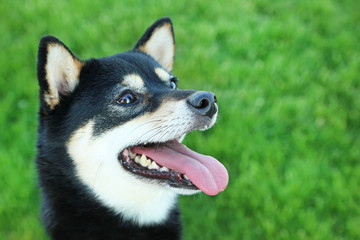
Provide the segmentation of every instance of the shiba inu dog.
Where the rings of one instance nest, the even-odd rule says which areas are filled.
[[[224,190],[228,182],[228,173],[222,164],[212,157],[199,154],[180,143],[186,133],[195,130],[205,130],[213,126],[217,118],[218,108],[215,95],[210,92],[190,90],[179,90],[177,86],[178,80],[172,73],[175,45],[172,21],[168,18],[161,18],[148,28],[133,50],[107,57],[83,61],[78,58],[59,40],[52,36],[45,36],[40,41],[37,66],[40,91],[40,100],[37,165],[40,186],[42,191],[42,210],[43,222],[50,237],[54,239],[181,239],[181,226],[177,204],[177,194],[194,194],[202,191],[209,195],[215,195]]]

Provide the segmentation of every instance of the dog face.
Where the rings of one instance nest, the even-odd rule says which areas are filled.
[[[177,80],[172,73],[174,54],[174,39],[172,23],[169,18],[163,18],[154,23],[145,33],[135,46],[134,50],[104,58],[81,61],[59,40],[48,35],[41,40],[39,49],[38,72],[41,105],[40,114],[40,131],[44,131],[42,145],[47,145],[46,149],[63,148],[66,155],[66,165],[55,158],[53,164],[63,172],[65,166],[70,166],[75,174],[71,181],[77,181],[84,187],[91,197],[98,199],[105,206],[140,225],[153,224],[163,221],[174,204],[177,194],[194,194],[201,190],[210,195],[214,195],[225,189],[228,179],[227,171],[216,159],[193,152],[180,143],[185,134],[194,130],[205,130],[213,126],[216,120],[218,109],[214,93],[189,90],[178,90]]]

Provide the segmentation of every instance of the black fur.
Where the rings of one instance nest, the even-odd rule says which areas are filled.
[[[37,167],[39,175],[39,181],[42,191],[42,213],[44,224],[49,235],[54,239],[179,239],[181,235],[180,215],[177,206],[171,211],[167,221],[160,225],[144,227],[140,227],[122,218],[121,214],[115,214],[105,207],[92,196],[90,192],[75,176],[75,171],[73,163],[66,152],[66,142],[74,131],[89,119],[99,115],[96,129],[100,132],[124,122],[149,108],[156,108],[156,100],[155,105],[140,106],[132,115],[125,118],[121,115],[104,118],[100,117],[108,114],[106,107],[120,94],[118,90],[119,80],[125,74],[134,72],[143,74],[142,78],[153,79],[149,83],[152,90],[158,89],[157,95],[165,94],[163,81],[157,79],[152,70],[156,66],[160,66],[149,56],[138,51],[124,53],[101,59],[93,59],[86,61],[81,71],[79,85],[70,96],[61,96],[60,102],[54,109],[50,109],[44,99],[44,93],[49,90],[46,74],[45,66],[47,62],[48,44],[58,44],[62,46],[75,58],[69,49],[57,38],[50,36],[46,36],[41,39],[38,54],[38,75],[40,90],[40,110],[39,119]],[[141,39],[137,45],[143,44],[150,35],[151,31],[164,23],[171,21],[167,17],[156,22]],[[193,91],[177,93],[178,97],[188,96]],[[106,119],[112,119],[105,123]]]
[[[145,33],[136,45],[133,51],[118,54],[108,57],[83,61],[78,84],[71,94],[65,95],[60,95],[60,101],[54,108],[50,108],[44,99],[44,93],[50,89],[46,77],[46,69],[48,49],[48,44],[58,44],[66,49],[73,58],[79,61],[63,43],[55,37],[49,36],[43,37],[40,42],[38,54],[38,77],[40,89],[40,105],[38,139],[37,145],[38,153],[36,162],[42,194],[42,215],[44,224],[49,235],[54,239],[158,239],[181,239],[181,231],[180,215],[177,205],[173,208],[165,222],[154,226],[140,227],[123,218],[121,214],[116,214],[95,199],[91,192],[76,176],[74,163],[67,152],[66,145],[74,131],[83,125],[90,119],[95,120],[94,135],[101,134],[114,127],[122,124],[145,112],[153,111],[166,99],[184,99],[194,94],[195,90],[173,90],[154,73],[154,67],[161,67],[152,57],[138,50],[151,36],[154,30],[166,23],[172,24],[170,18],[162,18],[153,24]],[[141,102],[130,108],[117,105],[116,100],[125,90],[120,81],[125,74],[137,73],[144,79],[148,91],[147,95],[138,94],[137,97]],[[122,111],[112,111],[117,107]],[[146,101],[149,97],[152,101]]]

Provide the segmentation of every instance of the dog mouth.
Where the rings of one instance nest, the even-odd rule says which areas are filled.
[[[132,152],[132,148],[128,148],[124,150],[119,158],[121,165],[127,170],[137,175],[142,176],[146,178],[155,179],[165,181],[172,187],[179,188],[184,188],[196,190],[199,190],[189,179],[186,175],[180,172],[166,167],[158,164],[153,160],[149,158],[144,154],[139,154]]]
[[[177,140],[173,140],[163,143],[159,143],[147,145],[128,147],[121,152],[118,157],[121,165],[128,171],[136,175],[149,179],[154,179],[158,181],[164,181],[173,188],[183,188],[193,190],[200,190],[209,195],[215,195],[224,190],[228,183],[228,174],[225,168],[219,161],[212,157],[200,154],[188,148]]]

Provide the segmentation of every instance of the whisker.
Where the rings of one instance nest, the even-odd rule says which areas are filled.
[[[179,125],[177,124],[172,124],[168,126],[166,126],[168,127],[163,130],[163,133],[160,137],[161,140],[165,135],[169,133],[171,131],[167,131],[170,129],[168,128],[174,128],[172,127]]]
[[[164,120],[162,119],[168,115],[159,115],[161,116],[156,116],[156,118],[154,118],[148,121],[144,122],[140,125],[136,127],[133,131],[137,130],[137,129],[146,125],[149,124],[156,122],[160,122]]]

